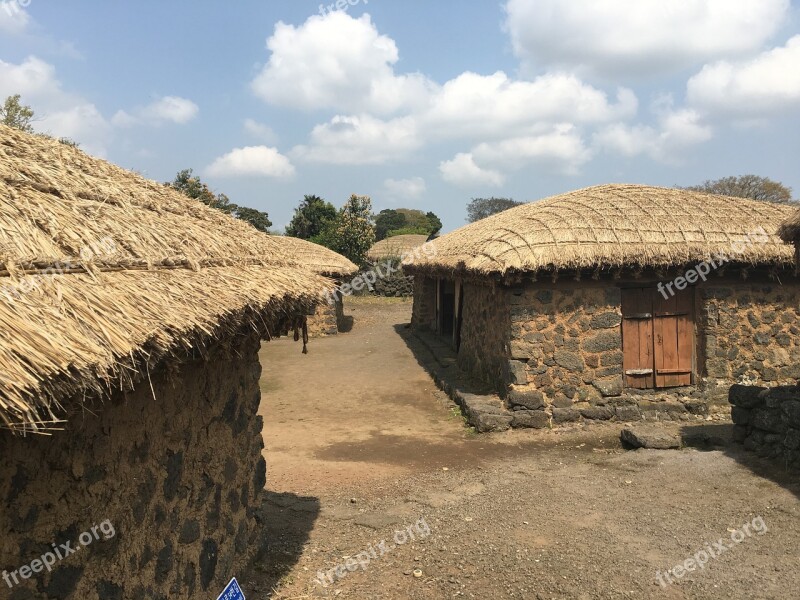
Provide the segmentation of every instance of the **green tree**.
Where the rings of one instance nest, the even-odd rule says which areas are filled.
[[[393,209],[384,209],[375,217],[375,225],[376,241],[380,241],[389,236],[390,232],[401,229],[406,226],[406,216]]]
[[[334,206],[316,195],[305,195],[299,206],[295,209],[293,217],[286,229],[286,235],[308,240],[321,234],[327,224],[336,219],[337,212]]]
[[[367,196],[352,195],[339,211],[334,220],[328,223],[320,234],[310,240],[325,246],[343,255],[356,264],[362,267],[366,262],[366,254],[375,242],[375,232],[373,219],[371,199]]]
[[[188,197],[199,201],[211,207],[233,216],[248,223],[260,231],[268,232],[272,224],[266,212],[232,203],[226,194],[214,194],[207,185],[197,176],[193,174],[193,169],[184,169],[178,173],[172,182],[165,184],[179,191]]]
[[[439,217],[433,212],[429,212],[425,214],[430,224],[429,236],[433,236],[438,234],[442,230],[443,224]]]
[[[397,232],[420,234],[429,236],[438,233],[442,227],[442,221],[432,212],[425,213],[419,210],[399,208],[382,210],[375,219],[376,227],[376,241],[400,234]]]
[[[3,124],[29,133],[33,132],[32,122],[34,113],[30,106],[21,104],[21,96],[17,94],[6,98],[2,106],[0,106],[0,120]]]
[[[498,198],[492,197],[490,198],[473,198],[467,206],[468,222],[472,223],[522,204],[524,203],[507,198]]]
[[[767,178],[750,174],[738,177],[734,176],[722,178],[717,180],[708,180],[699,185],[682,188],[687,190],[745,198],[781,204],[792,202],[792,189],[778,182]]]

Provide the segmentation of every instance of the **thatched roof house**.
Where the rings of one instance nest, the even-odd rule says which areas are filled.
[[[386,259],[397,258],[412,251],[427,242],[429,236],[414,234],[406,234],[386,238],[377,242],[371,247],[367,253],[367,258],[374,263]]]
[[[794,244],[796,252],[796,261],[800,266],[800,210],[797,210],[787,219],[783,222],[778,233],[785,242]]]
[[[405,268],[415,276],[414,327],[431,329],[447,337],[458,350],[460,364],[495,384],[511,408],[542,410],[555,420],[574,420],[588,415],[615,416],[608,404],[640,405],[643,395],[667,401],[690,397],[704,399],[709,389],[717,399],[731,382],[749,379],[772,382],[789,379],[800,360],[800,349],[784,337],[794,320],[800,299],[792,268],[792,252],[775,233],[793,210],[787,206],[680,190],[631,185],[605,185],[580,190],[516,207],[433,240],[433,252]],[[661,406],[679,412],[690,409],[670,402]],[[755,338],[756,351],[742,344]],[[629,416],[643,413],[626,409],[620,413]]]
[[[195,590],[221,590],[235,567],[248,557],[264,476],[258,408],[259,340],[301,328],[329,281],[301,267],[283,246],[247,225],[161,185],[53,140],[0,126],[0,420],[6,428],[26,433],[62,429],[51,436],[16,436],[0,430],[0,495],[8,501],[0,516],[0,569],[12,570],[36,557],[32,550],[76,536],[105,518],[125,537],[124,545],[96,539],[106,550],[63,562],[33,583],[53,597],[91,596],[114,597],[117,590],[135,591],[139,597],[195,597]],[[223,488],[236,494],[236,502],[219,503]],[[171,514],[172,525],[164,526],[164,514]]]
[[[304,240],[288,236],[274,236],[273,240],[282,245],[287,255],[291,256],[317,274],[333,278],[337,286],[354,277],[359,271],[359,267],[345,257],[323,246]],[[334,335],[346,329],[342,295],[333,289],[330,294],[325,294],[324,299],[309,316],[307,323],[307,329],[310,336],[315,337]]]

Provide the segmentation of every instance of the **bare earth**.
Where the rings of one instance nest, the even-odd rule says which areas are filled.
[[[800,587],[800,488],[797,479],[752,457],[728,442],[728,424],[697,425],[706,437],[722,443],[709,449],[624,451],[619,442],[620,424],[595,425],[564,430],[473,434],[419,364],[397,330],[410,320],[410,301],[358,299],[348,301],[346,312],[354,317],[353,331],[332,338],[311,340],[309,355],[302,355],[300,345],[283,339],[262,346],[262,408],[268,469],[268,497],[264,509],[269,546],[250,572],[239,577],[248,598],[357,598],[361,599],[496,598],[797,598]],[[720,555],[662,587],[655,577],[707,548]],[[335,568],[358,556],[364,568],[350,561],[353,572]],[[320,570],[331,574],[326,587],[315,581]],[[749,535],[740,532],[749,523]]]

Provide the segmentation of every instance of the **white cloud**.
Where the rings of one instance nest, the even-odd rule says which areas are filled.
[[[483,164],[510,169],[519,169],[532,164],[541,164],[552,165],[565,173],[572,174],[591,158],[591,152],[585,147],[582,137],[572,124],[559,124],[549,131],[534,135],[515,137],[492,143],[482,143],[473,149],[472,156]]]
[[[596,132],[593,138],[594,145],[600,149],[609,150],[630,157],[645,155],[657,161],[672,164],[681,164],[683,152],[692,146],[707,142],[714,136],[711,127],[704,123],[700,114],[695,110],[686,108],[677,110],[672,108],[670,97],[654,105],[653,109],[656,114],[658,123],[657,127],[642,124],[632,125],[621,123],[612,124]]]
[[[219,177],[253,176],[279,178],[291,178],[295,173],[295,169],[288,158],[280,153],[277,149],[264,146],[251,146],[249,147],[237,148],[215,160],[205,171],[208,176]]]
[[[413,118],[407,117],[384,121],[369,115],[359,116],[335,116],[330,122],[316,126],[311,133],[310,145],[296,146],[292,151],[291,156],[305,161],[344,165],[382,164],[392,160],[402,159],[423,145]]]
[[[28,6],[30,0],[23,0],[23,3],[18,0],[5,0],[0,3],[0,32],[4,32],[13,35],[23,33],[27,28],[31,20],[29,14],[22,5]]]
[[[96,106],[79,95],[65,91],[56,76],[55,68],[50,64],[32,55],[19,64],[10,63],[0,60],[0,99],[15,94],[20,94],[22,102],[31,106],[35,114],[34,128],[38,131],[58,137],[68,137],[81,144],[82,149],[93,154],[105,155],[110,136],[111,128]]]
[[[540,67],[557,65],[581,68],[600,73],[650,76],[758,50],[781,26],[790,4],[788,0],[510,0],[506,4],[507,26],[516,53],[522,60]]]
[[[160,125],[167,122],[178,124],[185,124],[194,119],[199,114],[199,107],[191,100],[175,96],[165,96],[157,99],[148,105],[135,109],[132,114],[124,110],[119,110],[112,118],[112,123],[118,127],[131,127],[139,124]]]
[[[499,171],[479,167],[475,162],[473,155],[469,153],[459,153],[452,160],[444,161],[440,164],[439,169],[444,180],[449,183],[462,187],[471,187],[482,186],[499,187],[503,185],[505,178]]]
[[[423,178],[418,177],[403,179],[393,179],[389,178],[384,181],[384,188],[388,196],[398,199],[417,199],[423,196],[427,190],[426,182]]]
[[[722,61],[706,66],[697,74],[690,79],[687,85],[687,95],[690,103],[703,109],[745,115],[761,115],[800,106],[800,35],[795,35],[783,46],[764,52],[752,59],[739,62]]]
[[[368,14],[356,19],[341,11],[335,11],[324,16],[314,15],[299,27],[279,22],[266,44],[271,54],[268,62],[251,84],[256,95],[273,105],[312,110],[326,108],[353,113],[367,111],[377,114],[389,114],[404,108],[419,106],[425,102],[433,84],[420,74],[394,75],[393,66],[400,58],[395,42],[387,36],[379,34]]]
[[[277,143],[278,137],[271,127],[249,118],[244,120],[244,129],[250,136],[266,144],[273,145]]]

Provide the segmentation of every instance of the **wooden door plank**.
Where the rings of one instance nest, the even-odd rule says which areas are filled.
[[[677,299],[678,307],[679,312],[685,313],[677,317],[678,359],[678,368],[686,372],[678,377],[679,385],[691,385],[693,373],[695,340],[694,339],[694,322],[693,318],[694,310],[694,303],[693,290],[686,290],[686,292],[679,295]]]

